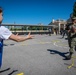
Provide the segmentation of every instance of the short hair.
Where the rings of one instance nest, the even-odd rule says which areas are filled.
[[[2,7],[0,7],[0,13],[4,12],[3,11]]]

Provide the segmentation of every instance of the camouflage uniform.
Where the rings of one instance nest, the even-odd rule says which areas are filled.
[[[68,44],[70,48],[71,46],[71,33],[67,31],[70,30],[70,25],[71,27],[72,23],[69,24],[67,24],[66,27],[67,34]]]
[[[72,55],[74,52],[73,52],[76,46],[76,22],[75,24],[76,20],[76,17],[72,19],[73,21],[73,22],[69,27],[68,39],[69,47],[70,47],[69,52],[70,52],[68,56],[66,56],[66,59],[70,60]]]
[[[70,52],[73,53],[73,49],[76,49],[74,48],[76,46],[76,33],[74,32],[74,29],[76,29],[76,25],[73,24],[73,25],[70,26],[70,29],[71,29],[71,36],[70,37],[71,37],[71,43],[70,44],[72,44],[70,45],[70,49],[69,50]],[[73,28],[75,28],[73,29]]]

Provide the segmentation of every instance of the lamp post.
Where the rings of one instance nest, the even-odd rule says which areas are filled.
[[[59,35],[60,33],[60,19],[58,23],[59,23]]]

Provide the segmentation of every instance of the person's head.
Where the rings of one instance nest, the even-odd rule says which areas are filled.
[[[2,23],[3,17],[3,11],[1,7],[0,8],[0,25]]]
[[[76,24],[76,17],[73,17],[72,20],[73,23]]]

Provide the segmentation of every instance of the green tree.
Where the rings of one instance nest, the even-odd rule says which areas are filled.
[[[76,3],[75,1],[73,8],[73,17],[76,17]]]

